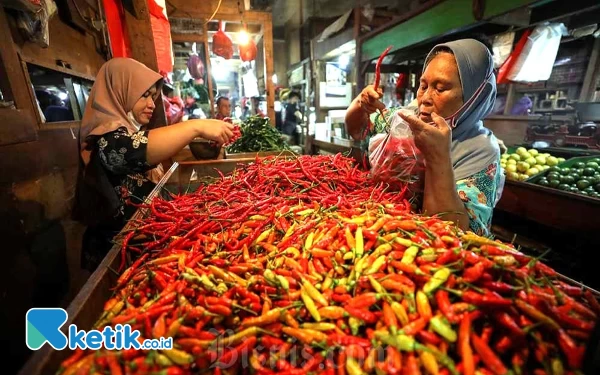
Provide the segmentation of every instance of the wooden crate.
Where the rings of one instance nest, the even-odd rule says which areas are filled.
[[[577,233],[591,233],[600,231],[600,220],[596,219],[600,216],[600,199],[592,198],[530,183],[507,180],[500,200],[495,208],[519,216],[520,216],[550,227]]]
[[[131,229],[131,225],[127,224],[120,234],[114,239],[117,243],[110,251],[73,300],[67,309],[68,319],[61,329],[66,335],[69,325],[74,324],[80,329],[90,330],[102,313],[104,304],[112,295],[111,289],[115,286],[118,276],[111,270],[118,270],[120,263],[120,247],[119,243],[124,233]],[[184,193],[195,190],[200,184],[200,180],[207,177],[219,177],[217,169],[224,174],[231,172],[239,165],[253,162],[254,158],[250,159],[205,161],[174,163],[157,186],[148,196],[148,200],[158,196],[167,196],[166,192],[179,193]],[[59,368],[61,362],[73,352],[66,349],[59,352],[46,345],[34,353],[20,371],[18,375],[54,375]],[[132,219],[142,219],[146,214],[146,209],[140,209],[133,215]],[[196,175],[196,180],[189,181],[192,174]]]
[[[296,155],[293,152],[285,150],[280,151],[271,151],[259,152],[237,153],[225,153],[225,159],[243,159],[250,158],[255,159],[258,155],[258,157],[277,156],[281,155],[284,156],[292,156]]]

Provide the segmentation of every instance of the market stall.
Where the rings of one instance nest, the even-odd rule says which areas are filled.
[[[69,321],[82,329],[130,322],[145,338],[174,337],[173,349],[145,352],[130,349],[121,351],[118,357],[107,351],[38,351],[21,374],[53,373],[62,365],[66,371],[92,367],[114,371],[131,368],[172,373],[234,372],[245,367],[260,371],[296,371],[304,373],[341,367],[352,373],[405,366],[422,367],[431,373],[446,372],[457,375],[462,367],[487,368],[502,374],[509,368],[519,368],[525,373],[546,367],[569,369],[581,368],[589,332],[599,311],[598,293],[558,274],[538,260],[522,254],[509,245],[460,231],[438,219],[412,215],[405,194],[387,190],[355,166],[353,161],[339,155],[331,156],[260,159],[252,164],[234,166],[232,161],[182,163],[173,166],[156,188],[146,207],[142,207],[119,236],[119,241],[69,308]],[[562,312],[564,308],[576,310],[573,317]],[[329,189],[344,192],[344,196],[324,192]],[[535,355],[542,348],[552,357]],[[271,363],[264,354],[277,355]],[[306,357],[293,357],[304,350]]]
[[[569,270],[587,280],[593,280],[593,270],[577,260],[588,246],[597,246],[595,235],[598,225],[596,218],[600,213],[595,188],[595,173],[588,169],[583,176],[585,165],[575,171],[565,171],[564,183],[555,178],[552,183],[539,176],[570,166],[571,158],[588,155],[591,160],[598,154],[598,125],[597,98],[593,88],[598,86],[598,51],[597,24],[592,20],[599,12],[598,3],[581,2],[576,9],[563,1],[539,3],[515,1],[481,7],[460,2],[444,1],[421,8],[359,39],[360,60],[359,88],[378,80],[385,89],[383,101],[388,107],[408,105],[416,96],[425,55],[436,44],[462,38],[475,38],[488,44],[493,53],[498,85],[496,107],[483,123],[514,153],[518,147],[523,146],[524,157],[506,155],[503,164],[508,179],[501,199],[495,208],[494,233],[504,239],[525,246],[533,246],[542,253],[550,248],[552,254],[564,256],[552,264],[573,266]],[[531,32],[538,32],[548,25],[565,28],[563,34],[554,36],[554,56],[535,60],[529,68],[519,59],[519,68],[511,68],[518,58],[519,44],[523,45]],[[390,45],[390,53],[381,61],[376,58]],[[582,239],[575,244],[568,241],[575,236]],[[547,77],[541,79],[536,76],[545,70]],[[378,75],[375,71],[377,60],[381,63]],[[534,148],[535,156],[526,151]]]
[[[264,92],[258,103],[268,115],[239,117],[234,138],[223,148],[208,140],[195,140],[175,156],[168,171],[114,239],[114,246],[67,307],[68,319],[60,328],[66,334],[71,323],[86,331],[128,325],[140,333],[139,343],[146,339],[173,342],[171,347],[56,350],[43,343],[21,370],[20,375],[140,374],[163,375],[206,374],[399,374],[566,374],[595,373],[590,367],[598,342],[600,298],[596,276],[567,267],[543,249],[523,246],[525,234],[566,255],[565,238],[587,251],[576,255],[579,268],[595,269],[589,253],[596,248],[600,205],[600,162],[593,151],[574,152],[559,147],[533,149],[531,139],[522,138],[501,158],[509,179],[497,208],[502,227],[489,238],[459,229],[454,223],[415,212],[415,185],[368,172],[362,143],[349,140],[343,124],[345,102],[356,94],[352,82],[381,81],[387,107],[407,104],[414,99],[424,52],[438,40],[477,31],[493,33],[524,25],[519,9],[535,2],[519,0],[490,4],[460,0],[432,1],[360,39],[360,13],[355,8],[353,29],[333,28],[314,48],[322,62],[306,60],[290,69],[290,87],[303,91],[304,115],[312,108],[310,83],[316,79],[317,121],[329,118],[327,131],[305,129],[305,155],[288,146],[275,128],[271,13],[251,10],[259,1],[220,1],[192,3],[174,0],[165,4],[173,30],[174,69],[189,73],[192,78],[168,81],[172,90],[195,100],[191,116],[215,116],[215,97],[233,95],[251,82]],[[150,20],[146,2],[135,0],[125,5],[133,40],[141,42],[132,55],[159,71],[152,38],[143,38]],[[258,46],[257,63],[244,64],[215,56],[215,40],[226,36],[239,45],[242,32],[248,32]],[[593,95],[587,78],[577,88],[533,90],[536,109],[564,110],[564,95]],[[77,79],[63,82],[73,91],[74,121],[59,125],[69,132],[81,113],[86,84],[94,75],[80,73]],[[41,117],[23,88],[14,97],[17,107],[0,108],[14,119],[25,107],[27,118]],[[12,70],[20,64],[13,46],[2,39],[0,70],[0,88],[5,91],[5,60]],[[35,72],[26,86],[56,86],[56,78],[45,80],[42,68],[29,68],[26,60],[18,73]],[[532,6],[531,24],[554,19],[546,0]],[[26,201],[41,184],[12,188],[11,193]],[[341,67],[348,48],[357,50],[350,60],[355,62],[356,77]],[[38,133],[23,129],[0,141],[31,140]],[[391,40],[399,42],[377,68],[373,63]],[[169,120],[160,106],[150,126],[164,126]],[[508,86],[506,103],[514,103],[517,86]],[[508,214],[532,221],[507,225]],[[55,211],[43,200],[38,210]],[[5,16],[0,8],[0,30],[9,29],[1,23]],[[598,77],[595,66],[584,75]],[[241,72],[253,72],[244,83]],[[598,10],[590,1],[585,9]],[[328,48],[341,41],[339,50]],[[532,137],[547,133],[530,131]]]

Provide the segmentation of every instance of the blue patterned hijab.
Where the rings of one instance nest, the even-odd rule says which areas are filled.
[[[452,135],[451,154],[455,178],[459,181],[485,169],[491,164],[499,161],[500,152],[497,140],[490,130],[484,128],[482,120],[493,110],[496,97],[496,84],[493,72],[493,62],[492,57],[485,45],[473,39],[463,39],[437,45],[428,54],[423,70],[441,49],[448,49],[452,51],[457,63],[462,87],[464,104],[457,113],[446,120],[453,125]]]

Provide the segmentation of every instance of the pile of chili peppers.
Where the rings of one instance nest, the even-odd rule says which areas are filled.
[[[75,351],[61,366],[61,374],[153,374],[170,375],[200,373],[233,374],[483,374],[576,374],[581,365],[584,348],[600,310],[600,305],[590,290],[565,283],[553,269],[507,245],[458,230],[455,226],[438,218],[413,214],[401,193],[387,192],[384,185],[374,183],[346,157],[265,158],[207,185],[195,193],[151,202],[147,218],[123,236],[122,251],[142,254],[119,276],[113,297],[107,302],[95,328],[128,323],[146,338],[173,337],[174,349],[159,351]]]

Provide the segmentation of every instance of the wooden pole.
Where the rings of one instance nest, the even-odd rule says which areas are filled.
[[[129,36],[130,45],[131,45],[132,58],[142,63],[154,71],[159,72],[158,65],[158,61],[151,24],[150,16],[146,0],[132,0],[136,14],[132,14],[125,10],[126,24]],[[149,129],[160,127],[167,125],[167,120],[161,95],[155,103],[156,108],[148,126]]]
[[[263,25],[263,36],[265,67],[265,79],[267,99],[267,114],[273,126],[276,124],[274,107],[275,91],[274,85],[272,81],[272,77],[274,73],[273,54],[273,31],[271,15],[269,13],[267,19]]]
[[[207,83],[208,87],[209,95],[210,108],[211,118],[215,118],[214,109],[214,100],[211,69],[210,53],[208,35],[208,27],[206,21],[203,26],[203,42],[205,54],[207,75]]]

